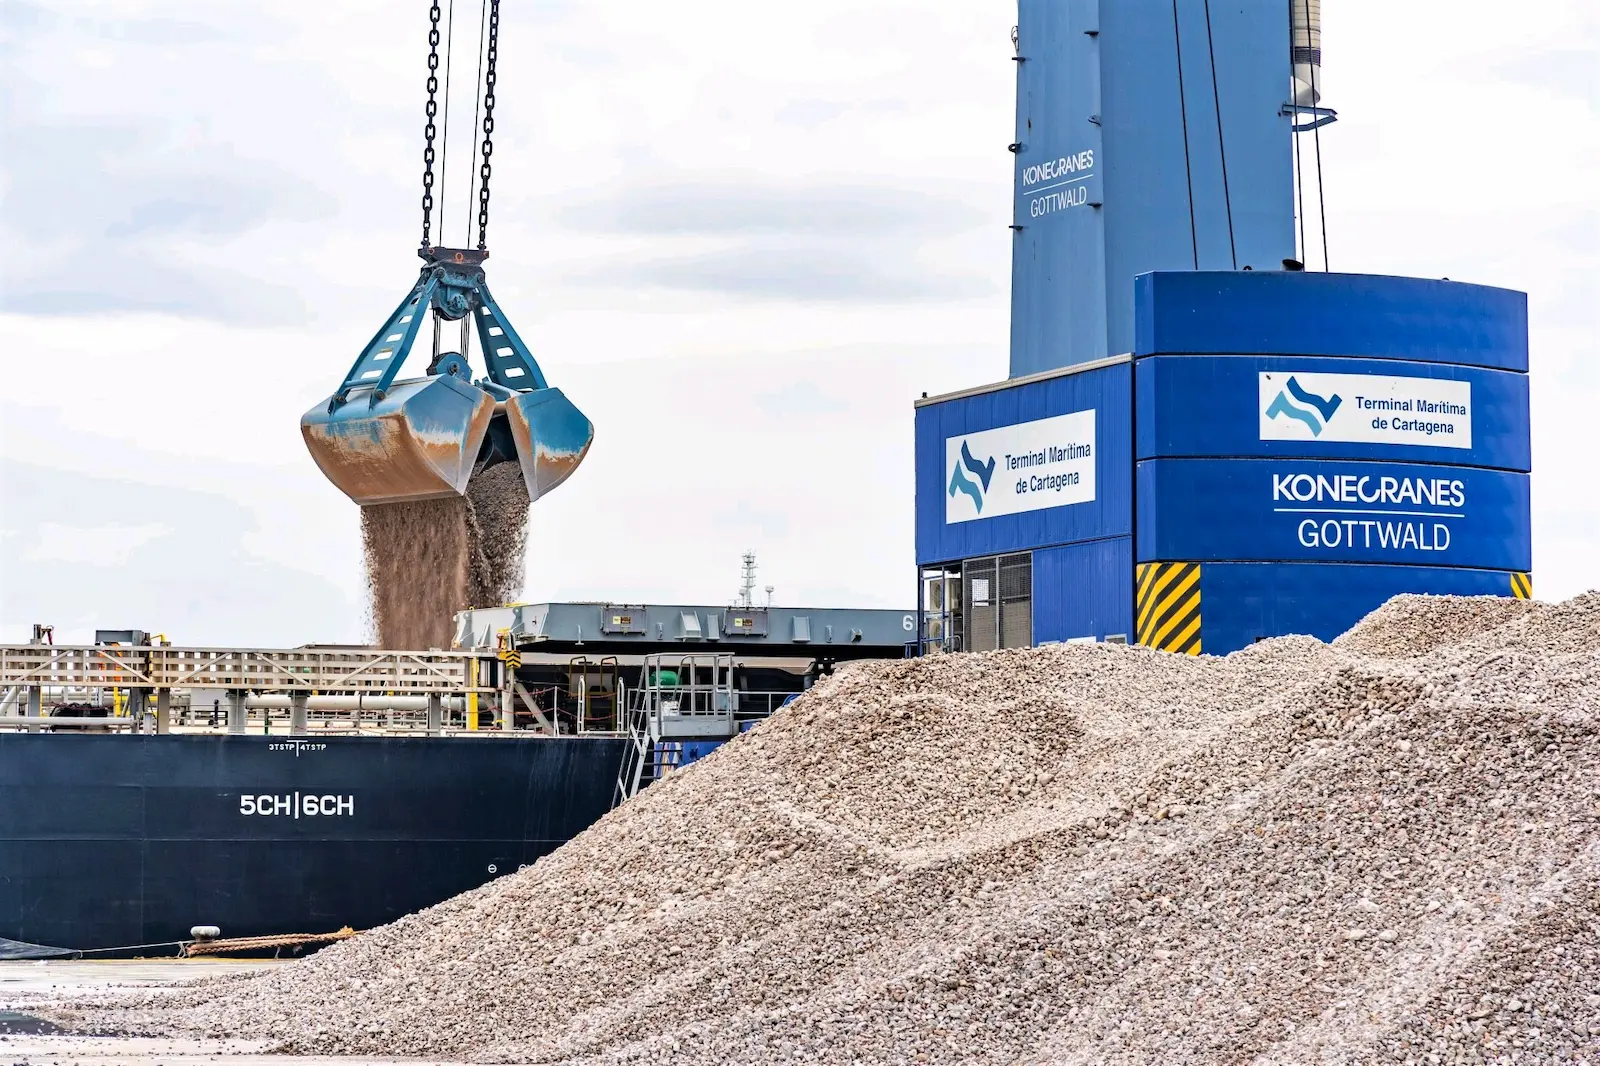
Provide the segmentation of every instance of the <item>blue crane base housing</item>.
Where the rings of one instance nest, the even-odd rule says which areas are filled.
[[[1018,31],[1018,116],[1010,379],[916,404],[916,550],[924,648],[983,650],[1067,640],[1126,640],[1180,653],[1227,653],[1264,637],[1300,632],[1329,640],[1396,593],[1531,595],[1530,454],[1526,295],[1442,280],[1300,271],[1294,257],[1293,130],[1332,116],[1296,97],[1288,4],[1116,4],[1094,0],[1021,0]]]

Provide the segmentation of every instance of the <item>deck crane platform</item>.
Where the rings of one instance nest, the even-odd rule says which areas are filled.
[[[361,506],[465,495],[471,477],[497,463],[517,461],[531,499],[535,500],[564,481],[580,463],[592,442],[593,425],[560,390],[551,386],[487,286],[485,270],[500,1],[489,0],[477,102],[483,114],[479,166],[473,176],[478,208],[477,248],[455,248],[432,244],[435,118],[437,110],[440,4],[431,6],[422,239],[417,253],[424,263],[415,285],[366,345],[335,392],[301,417],[302,435],[315,462],[332,483]],[[426,319],[432,319],[432,356],[423,377],[398,377]],[[468,356],[475,331],[486,375],[473,381]],[[446,322],[461,322],[458,350],[442,349]]]

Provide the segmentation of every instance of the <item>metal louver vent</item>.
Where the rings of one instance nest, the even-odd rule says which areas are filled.
[[[999,565],[1000,610],[1000,646],[1007,648],[1031,647],[1033,642],[1032,617],[1031,554],[1020,554],[1000,558]]]

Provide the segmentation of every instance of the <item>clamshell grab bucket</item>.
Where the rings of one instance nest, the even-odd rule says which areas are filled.
[[[326,401],[306,413],[301,420],[302,436],[316,464],[333,484],[358,504],[366,505],[464,495],[497,406],[490,394],[451,377],[439,376],[397,383],[376,404],[360,392],[330,413]]]
[[[366,346],[336,392],[301,418],[302,435],[315,462],[335,486],[361,506],[463,496],[473,475],[500,462],[517,461],[531,499],[537,499],[563,482],[579,466],[593,438],[593,425],[558,388],[553,389],[487,289],[481,266],[487,252],[429,247],[420,253],[426,264],[416,285]],[[423,324],[431,316],[434,321],[434,354],[426,377],[395,380]],[[462,322],[462,352],[439,352],[441,327],[444,321]],[[475,331],[487,376],[474,383],[466,357],[468,330]]]
[[[575,470],[586,454],[593,438],[593,425],[557,387],[517,395],[503,402],[503,414],[515,445],[516,454],[531,500],[535,500],[562,483]]]
[[[396,383],[381,400],[369,406],[369,397],[356,393],[330,415],[326,401],[306,413],[301,420],[302,435],[315,462],[329,480],[359,505],[371,505],[464,495],[473,473],[504,461],[517,461],[533,501],[563,482],[580,464],[593,438],[593,424],[555,387],[515,394],[499,403],[491,394],[452,377],[438,376]]]

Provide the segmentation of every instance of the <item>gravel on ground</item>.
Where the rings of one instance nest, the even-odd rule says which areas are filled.
[[[52,1019],[97,1030],[264,1039],[285,1051],[524,1062],[1116,1064],[1600,1062],[1600,593],[1553,605],[1489,598],[1400,597],[1330,645],[1299,636],[1268,640],[1226,657],[1186,657],[1115,645],[1071,645],[849,665],[759,727],[661,781],[534,866],[264,975],[54,1004]]]

